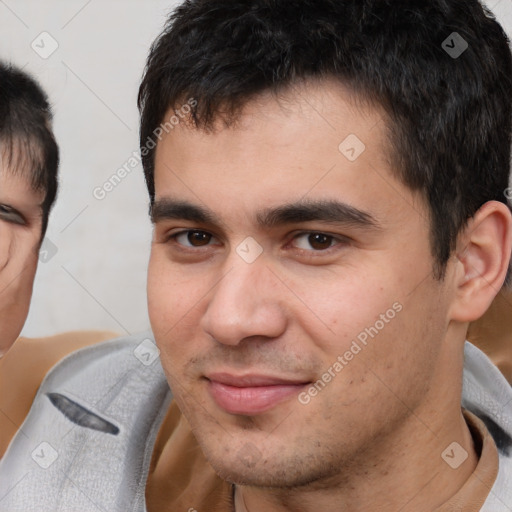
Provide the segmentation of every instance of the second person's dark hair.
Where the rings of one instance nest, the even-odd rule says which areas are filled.
[[[59,150],[51,128],[52,114],[47,96],[38,83],[30,75],[14,66],[0,62],[0,148],[3,159],[9,172],[19,173],[26,177],[34,190],[44,192],[44,198],[42,206],[43,213],[42,238],[46,231],[49,214],[56,197],[58,186],[58,176]]]

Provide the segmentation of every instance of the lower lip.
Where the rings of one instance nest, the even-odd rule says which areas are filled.
[[[290,397],[298,394],[305,384],[291,385],[278,385],[251,387],[236,387],[219,383],[214,381],[209,381],[209,391],[217,405],[229,413],[240,415],[252,415],[265,412]]]

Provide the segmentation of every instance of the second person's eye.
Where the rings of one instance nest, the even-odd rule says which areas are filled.
[[[6,205],[0,204],[0,218],[12,223],[22,225],[26,224],[25,220],[21,214],[11,207]]]

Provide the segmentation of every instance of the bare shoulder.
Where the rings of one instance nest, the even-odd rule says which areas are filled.
[[[87,346],[117,337],[116,333],[109,331],[75,331],[44,338],[19,338],[9,352],[0,361],[0,457],[3,455],[10,441],[24,420],[29,411],[34,398],[41,383],[48,371],[58,362],[72,352]]]

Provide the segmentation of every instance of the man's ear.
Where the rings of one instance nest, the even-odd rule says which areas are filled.
[[[501,288],[506,277],[512,250],[512,215],[509,209],[505,204],[495,201],[489,201],[479,209],[459,236],[457,247],[454,278],[456,287],[454,299],[451,308],[451,319],[464,323],[474,321],[481,317],[486,311]]]

